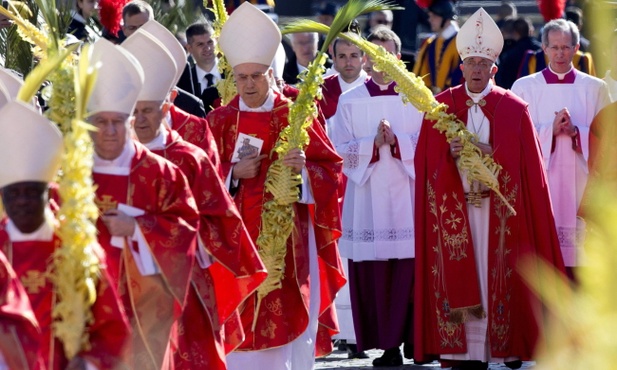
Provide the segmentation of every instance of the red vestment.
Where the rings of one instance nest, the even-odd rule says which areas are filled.
[[[99,242],[107,254],[110,274],[116,283],[133,329],[132,368],[149,369],[161,369],[164,363],[171,360],[166,354],[173,324],[179,317],[185,302],[195,252],[197,227],[199,221],[194,199],[190,191],[185,177],[176,166],[152,153],[138,143],[129,143],[135,146],[136,152],[132,159],[130,172],[128,176],[93,173],[94,181],[97,185],[96,202],[101,212],[116,208],[121,203],[144,210],[145,214],[134,218],[145,238],[159,273],[145,276],[141,275],[129,247],[134,249],[134,242],[121,249],[111,245],[111,236],[102,221],[98,219]]]
[[[169,113],[171,118],[171,129],[177,131],[184,140],[199,147],[204,150],[214,166],[220,172],[220,160],[216,144],[209,126],[206,119],[192,115],[171,104]]]
[[[345,282],[343,270],[335,241],[340,237],[340,223],[337,190],[342,162],[320,125],[315,122],[309,128],[310,143],[306,149],[306,167],[315,201],[314,205],[295,203],[295,231],[289,239],[285,263],[285,273],[281,288],[272,292],[263,299],[254,332],[252,328],[255,313],[256,295],[250,298],[240,314],[247,337],[238,350],[258,350],[277,347],[287,344],[304,332],[308,324],[309,291],[308,240],[308,223],[310,217],[314,223],[320,274],[320,310],[316,352],[323,356],[332,350],[331,336],[338,331],[332,303],[336,293]],[[207,116],[221,156],[223,172],[227,176],[232,166],[231,160],[238,134],[243,133],[256,136],[264,141],[261,154],[270,154],[281,130],[288,125],[287,119],[289,100],[275,91],[275,101],[273,110],[269,112],[249,112],[239,111],[239,96],[235,97],[228,105],[214,110]],[[273,154],[273,158],[265,158],[261,163],[259,174],[253,178],[240,180],[234,199],[251,237],[255,241],[260,233],[262,205],[272,196],[263,192],[268,168],[277,154]]]
[[[466,353],[465,327],[459,320],[451,320],[451,314],[464,319],[465,315],[477,314],[480,307],[488,316],[487,334],[492,357],[518,357],[522,360],[530,360],[539,336],[540,323],[537,315],[540,302],[521,279],[518,270],[521,259],[527,256],[538,256],[563,273],[564,268],[553,218],[546,177],[538,142],[525,102],[504,89],[494,86],[491,92],[482,99],[487,103],[480,107],[490,123],[490,144],[494,149],[494,160],[503,167],[499,174],[500,190],[517,212],[516,216],[510,214],[496,195],[491,192],[488,244],[488,271],[489,307],[481,307],[481,299],[464,191],[457,166],[444,135],[433,128],[434,121],[424,121],[416,151],[416,202],[415,225],[416,242],[415,339],[415,360],[424,361],[440,354]],[[437,100],[448,105],[448,112],[456,115],[461,121],[466,122],[469,107],[466,103],[469,99],[463,84],[437,95]]]
[[[49,265],[53,260],[52,256],[55,250],[61,247],[61,240],[55,235],[48,241],[43,240],[12,242],[6,230],[7,218],[0,223],[0,245],[10,260],[27,293],[41,330],[41,355],[47,369],[65,369],[68,363],[61,341],[54,337],[52,329],[52,310],[56,302],[56,295],[53,284],[45,275],[49,270]],[[91,309],[95,321],[87,327],[89,338],[90,349],[84,349],[77,354],[101,369],[108,369],[113,368],[121,364],[125,345],[130,336],[130,329],[117,294],[110,282],[106,269],[101,268],[97,284],[97,298]],[[95,250],[102,266],[105,266],[105,255],[97,245]]]
[[[339,98],[342,93],[342,91],[337,74],[325,77],[322,86],[322,99],[318,101],[321,109],[326,119],[332,118],[336,112]]]
[[[197,262],[193,268],[189,298],[180,321],[178,351],[175,356],[176,369],[225,369],[224,354],[236,348],[240,343],[233,344],[224,351],[222,330],[233,332],[239,331],[239,336],[243,337],[242,327],[234,320],[225,324],[245,299],[256,290],[267,275],[253,243],[228,192],[213,165],[203,150],[185,141],[174,131],[166,131],[166,145],[164,149],[152,151],[177,165],[185,174],[194,195],[200,215],[199,235],[208,251],[215,259],[212,265],[203,270]],[[201,326],[196,326],[201,322],[209,331]]]
[[[0,352],[9,369],[30,370],[46,369],[41,354],[41,334],[39,326],[27,295],[16,274],[4,254],[0,252]]]

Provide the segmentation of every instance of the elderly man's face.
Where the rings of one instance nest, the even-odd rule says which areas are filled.
[[[570,70],[572,61],[575,54],[579,50],[579,45],[573,45],[572,36],[570,32],[564,32],[560,30],[550,30],[547,36],[548,45],[542,45],[542,47],[549,60],[550,67],[557,73],[565,73]]]
[[[497,67],[490,59],[479,57],[467,57],[460,67],[469,90],[474,93],[481,93],[487,85],[490,79],[494,76],[497,71]]]
[[[272,69],[265,65],[256,63],[243,63],[233,68],[234,76],[239,94],[248,107],[255,108],[260,107],[266,101],[270,87],[270,82],[273,77]]]
[[[123,24],[122,29],[126,37],[128,37],[136,31],[142,26],[149,20],[149,14],[146,12],[140,13],[130,16],[125,17],[123,20]]]
[[[156,138],[159,135],[164,114],[163,109],[163,101],[138,101],[134,110],[134,114],[133,129],[139,141],[145,144],[150,142]]]
[[[293,35],[292,42],[292,48],[297,58],[297,61],[302,65],[306,67],[315,57],[317,53],[318,41],[316,34],[312,33],[297,33]]]
[[[112,112],[100,112],[93,115],[89,118],[89,122],[98,129],[90,133],[93,140],[95,152],[102,158],[108,160],[112,160],[118,158],[122,152],[128,136],[128,124],[129,115],[124,113]]]

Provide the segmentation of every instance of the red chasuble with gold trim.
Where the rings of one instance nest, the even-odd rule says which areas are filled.
[[[46,365],[46,369],[65,369],[68,363],[61,342],[53,336],[52,327],[52,309],[57,303],[53,284],[47,276],[54,251],[61,246],[61,241],[55,234],[50,241],[33,241],[11,242],[5,228],[7,221],[5,217],[0,224],[0,244],[4,253],[8,256],[27,293],[33,309],[41,329],[41,356]],[[89,361],[100,369],[111,369],[121,364],[122,358],[126,343],[130,336],[130,330],[116,291],[110,283],[106,270],[102,268],[97,285],[97,299],[92,308],[94,322],[88,326],[90,349],[84,349],[77,355]],[[97,254],[102,266],[105,266],[105,257],[103,251],[99,249]]]
[[[41,353],[41,347],[42,341],[40,328],[30,304],[28,297],[18,277],[4,254],[0,252],[0,352],[9,369],[32,370],[46,369]]]
[[[254,332],[252,328],[255,312],[256,294],[248,300],[241,313],[242,324],[247,335],[239,350],[258,350],[282,346],[297,338],[308,326],[309,273],[308,257],[308,228],[309,216],[313,220],[318,251],[321,293],[321,299],[316,351],[318,355],[324,355],[332,351],[331,336],[338,331],[332,303],[337,292],[345,281],[336,242],[340,234],[340,223],[337,190],[342,163],[320,124],[315,121],[309,129],[310,143],[305,150],[310,184],[315,200],[315,205],[295,204],[295,231],[289,239],[282,288],[272,292],[263,299]],[[230,169],[235,145],[239,132],[263,139],[262,154],[270,154],[280,132],[287,124],[289,100],[276,92],[274,108],[271,112],[239,112],[239,96],[235,97],[228,105],[214,110],[207,117],[220,152],[223,171],[226,177]],[[268,168],[273,160],[269,158],[262,160],[259,174],[254,178],[241,180],[234,200],[251,237],[255,242],[260,232],[262,206],[264,202],[264,185]]]
[[[493,86],[492,91],[484,98],[486,105],[480,106],[491,125],[490,143],[494,149],[494,160],[503,167],[499,175],[500,190],[517,211],[516,216],[510,214],[498,197],[491,193],[489,224],[488,267],[489,307],[481,307],[488,316],[487,334],[492,357],[516,356],[523,360],[531,359],[539,334],[539,319],[536,315],[542,305],[522,280],[518,270],[523,257],[534,256],[541,258],[560,271],[564,270],[549,197],[546,176],[535,131],[525,103],[509,91]],[[474,256],[474,250],[461,178],[444,135],[433,128],[434,121],[424,121],[416,151],[416,201],[415,228],[416,232],[415,345],[414,360],[425,361],[441,354],[466,353],[465,327],[463,323],[452,321],[451,314],[457,311],[464,320],[465,314],[472,314],[470,308],[482,306]],[[463,84],[437,95],[437,100],[448,105],[448,113],[455,114],[462,122],[467,122],[468,98]]]
[[[186,176],[195,198],[200,215],[200,223],[199,234],[209,254],[214,257],[213,264],[204,270],[198,263],[194,264],[189,295],[179,326],[178,350],[175,356],[176,369],[204,369],[213,370],[226,368],[224,360],[225,353],[236,348],[240,343],[231,344],[226,350],[222,339],[227,339],[222,331],[225,324],[225,331],[238,332],[241,338],[245,335],[237,321],[227,322],[241,304],[266,279],[266,272],[255,247],[225,186],[212,163],[203,150],[185,141],[174,131],[166,131],[166,147],[162,150],[153,150],[152,152],[165,158],[178,166]]]
[[[141,275],[129,248],[135,248],[135,242],[120,249],[111,245],[111,236],[100,219],[97,223],[100,243],[108,255],[108,264],[118,286],[118,291],[122,299],[133,330],[132,368],[149,369],[159,369],[171,359],[166,351],[170,340],[172,325],[180,315],[185,302],[195,252],[198,217],[194,200],[185,177],[176,166],[152,153],[140,144],[134,143],[136,149],[129,176],[122,176],[92,173],[97,186],[96,201],[101,212],[116,208],[121,203],[146,211],[144,215],[135,217],[138,225],[145,238],[159,273],[145,276]]]
[[[169,113],[171,118],[171,129],[177,132],[185,141],[197,146],[205,152],[220,175],[222,175],[220,164],[221,164],[217,147],[207,120],[203,118],[192,115],[182,110],[174,105],[171,105]]]

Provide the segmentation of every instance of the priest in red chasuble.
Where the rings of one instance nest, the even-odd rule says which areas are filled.
[[[462,26],[457,39],[457,47],[463,61],[461,67],[466,83],[443,92],[436,97],[438,101],[447,104],[449,113],[456,115],[478,139],[477,145],[484,154],[491,155],[502,168],[498,177],[501,192],[515,209],[516,215],[512,214],[500,199],[481,184],[467,181],[466,172],[456,167],[462,147],[459,138],[447,143],[445,135],[433,128],[434,121],[425,120],[421,131],[415,159],[416,176],[416,265],[415,360],[422,361],[438,358],[445,364],[467,369],[486,369],[489,362],[505,362],[509,368],[519,368],[522,361],[532,359],[541,328],[541,303],[520,277],[521,261],[529,257],[539,258],[563,272],[564,268],[549,197],[546,175],[536,134],[525,102],[506,90],[494,85],[492,78],[498,69],[494,63],[503,46],[503,40],[494,22],[484,10],[480,9]],[[536,283],[542,277],[535,275]],[[533,269],[530,263],[524,267]]]
[[[173,325],[179,317],[187,295],[197,239],[198,215],[195,202],[185,177],[178,167],[149,151],[140,144],[130,139],[130,118],[143,83],[143,71],[133,55],[103,39],[95,42],[91,63],[101,63],[99,75],[88,104],[89,120],[97,129],[92,135],[95,149],[93,175],[97,187],[96,198],[101,214],[97,223],[100,243],[107,253],[109,269],[121,296],[133,330],[130,367],[142,369],[168,369],[172,367],[171,339]]]
[[[257,294],[252,295],[241,310],[241,319],[247,337],[240,347],[227,357],[228,369],[313,369],[315,355],[323,355],[331,350],[331,335],[336,332],[337,326],[332,304],[335,294],[345,282],[336,245],[340,232],[337,189],[342,163],[319,123],[315,120],[308,130],[311,141],[304,151],[296,149],[289,152],[282,162],[303,177],[301,198],[294,206],[294,229],[287,244],[281,288],[274,290],[264,297],[260,306],[256,308]],[[286,127],[290,101],[269,87],[273,75],[271,65],[281,38],[278,28],[267,16],[249,3],[244,3],[230,17],[223,27],[219,41],[222,50],[233,69],[239,93],[228,105],[214,110],[207,117],[218,147],[227,184],[232,188],[234,200],[254,242],[260,234],[262,205],[272,197],[263,191],[268,168],[276,156],[272,150],[281,130]]]
[[[168,129],[165,122],[165,114],[171,104],[167,100],[174,82],[176,67],[173,59],[165,47],[141,28],[130,36],[122,45],[137,58],[144,71],[144,85],[138,96],[138,100],[134,111],[133,130],[138,140],[152,152],[165,158],[178,166],[186,176],[195,198],[200,215],[200,222],[196,260],[191,277],[188,299],[179,322],[178,335],[178,347],[174,355],[175,369],[207,370],[226,369],[225,355],[239,345],[243,335],[242,328],[235,319],[224,327],[226,321],[234,315],[238,307],[265,279],[266,273],[254,245],[224,184],[218,175],[218,171],[202,149],[183,140],[176,131]],[[237,334],[229,338],[225,338],[224,331]],[[240,339],[229,342],[225,346],[224,339]]]
[[[105,269],[101,268],[97,284],[96,301],[91,308],[94,321],[87,325],[89,343],[70,361],[66,358],[63,343],[54,335],[52,311],[59,302],[55,287],[49,275],[54,263],[54,253],[62,245],[57,233],[58,223],[50,207],[48,196],[49,184],[54,178],[58,169],[62,153],[62,136],[56,126],[31,107],[15,100],[1,109],[0,127],[4,133],[0,141],[0,153],[11,160],[4,164],[0,172],[0,186],[7,217],[0,221],[0,247],[13,266],[26,291],[41,329],[40,344],[41,357],[47,369],[85,368],[94,369],[108,369],[120,366],[125,346],[130,336],[129,326],[116,292]],[[97,254],[101,267],[105,265],[104,252],[96,245],[90,247]],[[25,355],[39,348],[26,348]],[[15,356],[19,352],[2,355]],[[18,366],[11,369],[29,368]],[[20,124],[15,126],[17,120]]]

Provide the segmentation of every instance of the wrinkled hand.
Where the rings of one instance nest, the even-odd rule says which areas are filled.
[[[567,135],[571,137],[576,135],[576,129],[571,120],[570,114],[567,108],[564,108],[558,112],[555,112],[555,118],[553,122],[553,135],[556,136],[563,134]]]
[[[136,220],[132,217],[117,209],[105,211],[105,213],[100,217],[112,236],[132,236],[135,230],[136,224]]]
[[[474,144],[481,150],[481,151],[483,155],[492,155],[493,153],[492,147],[491,145],[479,142]]]
[[[243,158],[233,166],[232,173],[233,179],[247,179],[256,177],[258,175],[261,163],[262,160],[268,156],[264,154],[260,155],[254,154]]]
[[[306,157],[304,151],[300,150],[301,149],[294,148],[287,153],[283,159],[283,164],[292,168],[295,173],[300,174],[306,163]]]

